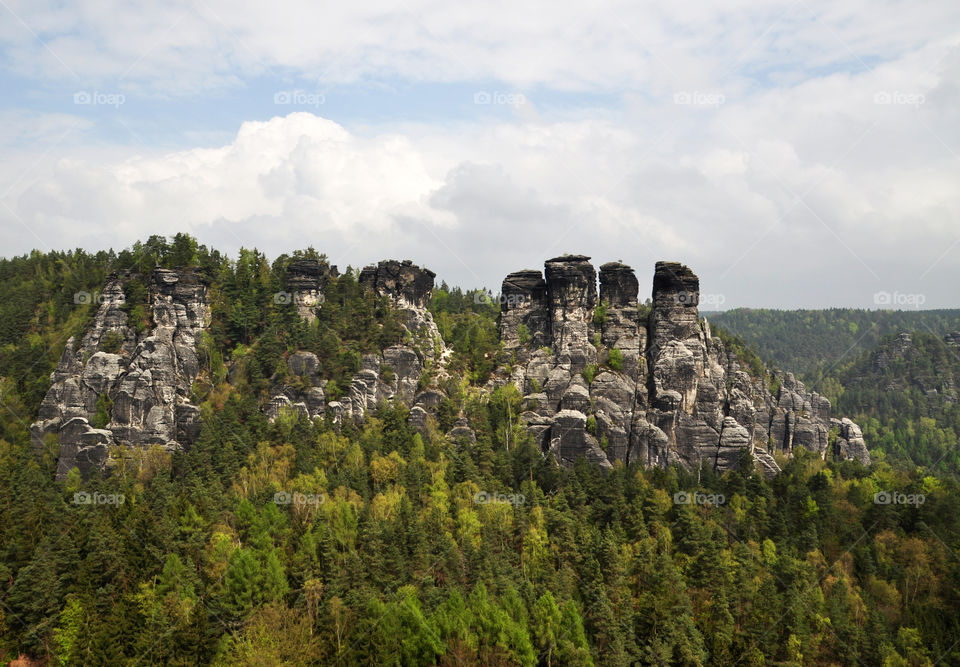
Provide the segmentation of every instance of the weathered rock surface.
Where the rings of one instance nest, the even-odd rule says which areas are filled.
[[[846,417],[841,420],[831,419],[833,425],[837,427],[839,432],[836,443],[836,454],[843,459],[857,459],[866,465],[870,465],[870,457],[859,426]]]
[[[638,305],[639,282],[632,268],[620,262],[603,263],[598,276],[588,256],[565,255],[545,261],[544,271],[526,270],[509,274],[502,284],[499,332],[511,368],[495,375],[487,390],[512,381],[524,397],[520,419],[546,455],[567,466],[581,457],[606,469],[618,462],[694,468],[705,462],[724,472],[751,457],[767,476],[779,472],[775,456],[790,456],[798,445],[825,455],[870,462],[860,427],[849,420],[832,418],[830,402],[785,372],[752,378],[698,315],[699,279],[688,267],[670,261],[655,264],[651,306]],[[208,320],[207,288],[195,273],[158,269],[149,278],[149,302],[154,327],[140,335],[128,323],[123,304],[124,277],[112,277],[102,289],[102,302],[81,341],[69,340],[31,433],[38,447],[51,432],[60,439],[59,477],[78,466],[84,474],[105,468],[113,444],[174,449],[190,444],[198,435],[200,410],[190,402],[191,385],[199,373],[198,338]],[[264,411],[271,420],[288,410],[307,418],[359,419],[385,401],[400,401],[410,406],[409,423],[423,434],[446,396],[435,387],[423,390],[422,377],[445,380],[448,351],[428,309],[435,274],[406,261],[387,260],[361,270],[359,282],[398,308],[406,331],[401,341],[377,353],[364,355],[344,397],[328,402],[322,360],[306,349],[288,354]],[[287,267],[287,286],[300,315],[311,320],[323,303],[323,288],[336,277],[336,268],[314,260],[294,260]],[[461,419],[447,435],[461,444],[477,441],[468,421]]]
[[[300,316],[312,322],[316,317],[316,310],[322,306],[324,295],[324,291],[331,278],[338,275],[337,267],[315,259],[300,259],[289,262],[286,272],[288,295],[279,295],[278,300],[291,300],[296,307]]]
[[[359,419],[383,402],[398,400],[410,405],[414,404],[423,371],[431,363],[441,378],[447,352],[441,336],[427,307],[432,294],[435,273],[406,261],[387,260],[365,268],[359,274],[359,282],[379,296],[388,298],[402,316],[402,323],[408,334],[406,343],[387,347],[382,353],[365,355],[361,362],[361,369],[352,377],[348,394],[337,401],[324,406],[325,379],[318,374],[319,360],[312,352],[298,351],[289,355],[287,361],[289,371],[308,387],[306,391],[286,385],[274,386],[274,399],[265,409],[269,419],[275,419],[284,408],[293,407],[309,418],[328,416],[336,423],[347,417]],[[292,276],[315,275],[321,270],[320,284],[324,286],[336,272],[335,266],[326,274],[322,274],[322,266],[314,261],[306,271],[304,262],[291,262],[288,272],[288,283],[292,288],[303,286]],[[425,428],[427,418],[418,412],[410,418],[421,428]],[[435,409],[441,396],[420,409]],[[306,281],[309,286],[319,283]]]
[[[208,322],[207,288],[198,275],[189,271],[156,269],[148,279],[148,295],[153,327],[140,336],[128,324],[124,308],[123,285],[128,276],[115,276],[109,279],[101,292],[101,303],[90,326],[80,342],[69,340],[57,368],[51,376],[52,384],[41,406],[38,421],[30,427],[34,443],[39,448],[48,434],[55,434],[59,441],[58,478],[64,478],[71,468],[78,467],[83,474],[106,467],[109,447],[119,444],[143,448],[158,444],[170,451],[189,444],[197,434],[199,411],[190,401],[191,385],[199,372],[197,349],[198,337]],[[98,412],[106,415],[107,422],[101,429],[93,426]]]
[[[617,461],[663,466],[676,463],[693,469],[706,460],[719,471],[735,468],[749,453],[767,476],[780,471],[773,454],[790,455],[796,445],[827,455],[832,410],[828,399],[808,390],[790,374],[777,374],[780,387],[775,396],[768,391],[769,378],[752,378],[711,332],[709,323],[699,317],[699,278],[686,266],[673,262],[657,262],[653,278],[652,306],[648,316],[641,318],[637,299],[639,288],[633,269],[618,261],[600,266],[598,303],[595,272],[587,256],[566,255],[546,261],[544,274],[529,269],[508,275],[503,284],[500,323],[501,339],[515,367],[509,379],[524,393],[526,410],[520,418],[546,452],[565,465],[581,456],[606,468]],[[869,460],[859,429],[851,423],[841,425],[835,456]]]
[[[541,272],[537,270],[523,270],[508,275],[503,282],[501,292],[500,338],[506,350],[523,353],[549,345],[551,341],[549,311],[547,300],[547,286]]]
[[[585,255],[565,255],[547,261],[545,265],[551,346],[558,358],[571,364],[571,372],[578,373],[588,364],[596,361],[596,350],[591,343],[591,324],[597,297],[596,272]]]

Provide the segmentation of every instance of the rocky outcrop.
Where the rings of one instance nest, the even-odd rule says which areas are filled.
[[[292,302],[296,307],[300,316],[305,319],[312,322],[316,317],[316,310],[322,306],[326,286],[332,278],[338,275],[337,267],[315,259],[298,259],[290,262],[287,267],[286,275],[288,292],[279,294],[275,299],[279,302]]]
[[[550,322],[547,298],[547,285],[541,272],[537,270],[523,270],[508,275],[503,282],[501,292],[501,312],[499,324],[500,339],[506,350],[521,354],[530,349],[535,350],[550,344]]]
[[[386,260],[366,267],[359,273],[359,282],[378,295],[389,299],[395,308],[401,313],[405,327],[411,335],[412,341],[426,357],[433,358],[439,345],[442,349],[442,338],[427,307],[433,292],[435,272],[418,266],[409,261]]]
[[[400,261],[386,260],[366,267],[359,273],[359,282],[379,295],[391,297],[399,305],[425,309],[432,294],[435,275],[434,271],[416,266],[409,260]]]
[[[789,373],[753,379],[712,333],[708,322],[699,318],[699,278],[686,266],[673,262],[656,263],[650,311],[643,318],[637,301],[639,286],[632,268],[618,261],[600,266],[598,301],[595,272],[587,256],[566,255],[546,261],[544,273],[528,270],[509,274],[503,283],[500,322],[501,338],[514,366],[510,378],[524,394],[526,410],[520,417],[543,450],[565,465],[581,456],[605,468],[618,461],[661,466],[676,464],[693,469],[705,461],[720,471],[732,469],[751,456],[765,474],[777,474],[776,454],[790,455],[796,445],[827,455],[831,420],[829,400],[807,389]],[[846,425],[833,453],[843,458],[869,459],[858,428]],[[770,392],[771,379],[780,386],[775,395]]]
[[[446,347],[427,307],[432,295],[434,273],[408,261],[387,260],[365,268],[359,274],[359,282],[379,296],[388,299],[399,312],[406,333],[404,342],[384,349],[382,353],[365,355],[361,360],[360,369],[352,378],[347,394],[335,402],[323,405],[325,380],[318,372],[319,360],[309,351],[298,351],[288,356],[289,374],[298,377],[297,386],[282,383],[274,387],[274,395],[266,410],[268,417],[274,419],[285,409],[293,409],[310,419],[329,415],[337,423],[345,417],[359,419],[383,402],[400,401],[408,405],[414,404],[424,370],[430,366],[439,377],[443,377],[443,367],[447,354]],[[419,428],[426,428],[426,416],[419,411],[410,418]],[[420,409],[427,414],[435,410],[437,403],[426,402]]]
[[[638,304],[639,282],[633,269],[619,261],[602,264],[598,274],[586,255],[565,255],[546,260],[543,272],[528,269],[509,274],[502,284],[499,331],[507,359],[486,389],[513,382],[523,394],[523,412],[518,416],[545,454],[566,466],[582,457],[605,469],[619,462],[697,468],[705,462],[722,472],[752,458],[766,475],[777,474],[777,457],[790,456],[798,445],[825,455],[870,461],[861,430],[851,420],[832,418],[830,402],[785,372],[751,377],[698,314],[699,279],[686,265],[659,261],[654,268],[652,297],[646,306]],[[52,434],[60,441],[59,478],[77,466],[84,474],[107,467],[111,446],[180,448],[194,442],[199,430],[199,408],[191,402],[191,385],[199,374],[198,343],[208,320],[208,288],[195,272],[158,269],[146,278],[151,326],[131,326],[124,303],[124,285],[132,276],[111,276],[101,293],[101,303],[81,341],[69,340],[31,433],[38,448]],[[309,350],[292,351],[274,377],[270,401],[262,408],[271,420],[289,411],[308,419],[327,418],[336,424],[360,418],[383,402],[400,401],[410,406],[409,423],[420,433],[430,432],[445,395],[436,388],[449,378],[445,367],[449,352],[428,309],[435,274],[407,261],[387,260],[361,270],[358,282],[398,310],[404,330],[394,345],[361,358],[359,368],[338,400],[329,400],[323,360]],[[337,269],[317,260],[296,259],[287,265],[285,303],[293,303],[305,319],[315,318]],[[474,443],[477,436],[463,418],[447,435],[458,443]]]
[[[31,432],[34,443],[39,448],[50,433],[59,440],[58,478],[63,478],[75,466],[84,474],[106,467],[109,447],[119,445],[146,448],[157,444],[171,451],[192,442],[199,430],[199,409],[191,403],[191,385],[199,373],[198,338],[208,321],[207,287],[194,272],[157,269],[148,278],[148,299],[153,327],[138,336],[124,309],[124,284],[130,275],[110,277],[101,293],[101,304],[81,341],[69,339]]]
[[[870,457],[859,426],[846,417],[841,420],[837,419],[830,420],[837,429],[838,433],[835,448],[836,455],[843,459],[857,459],[866,465],[870,465]]]
[[[545,276],[551,346],[558,359],[571,365],[570,372],[579,373],[588,364],[596,361],[596,350],[591,344],[591,325],[597,298],[596,273],[587,256],[579,255],[565,255],[546,261],[545,266]]]

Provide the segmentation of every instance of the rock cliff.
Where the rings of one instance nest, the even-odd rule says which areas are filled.
[[[301,317],[312,322],[316,317],[316,309],[322,307],[325,287],[331,279],[338,275],[337,267],[315,259],[292,260],[287,267],[287,287],[289,292],[278,295],[278,299],[289,299],[293,301]]]
[[[639,282],[633,269],[619,261],[602,264],[598,274],[586,255],[565,255],[546,260],[543,271],[528,269],[509,274],[502,283],[499,329],[506,362],[489,387],[512,381],[525,397],[521,419],[544,453],[566,466],[581,456],[600,467],[636,462],[646,466],[679,465],[693,469],[705,461],[719,471],[733,469],[749,454],[769,476],[779,471],[774,454],[790,455],[798,444],[818,453],[870,462],[860,428],[848,419],[833,418],[829,400],[808,390],[788,372],[751,377],[698,314],[700,281],[688,267],[671,261],[655,264],[650,302],[638,303]],[[197,436],[199,411],[191,402],[191,385],[199,373],[198,341],[208,322],[208,296],[206,284],[193,272],[158,269],[146,278],[151,327],[133,326],[124,305],[124,285],[132,276],[112,276],[104,287],[99,308],[81,341],[69,340],[31,433],[38,448],[51,433],[60,439],[58,477],[77,467],[85,474],[108,467],[110,446],[181,448]],[[359,283],[394,305],[406,330],[401,340],[381,352],[363,356],[346,395],[330,401],[318,356],[304,349],[286,355],[287,379],[274,387],[264,411],[271,420],[287,409],[309,418],[359,419],[383,401],[401,401],[411,407],[410,424],[422,431],[445,397],[440,390],[449,352],[428,309],[435,274],[408,261],[387,260],[361,270]],[[337,269],[317,260],[294,260],[287,266],[285,299],[294,301],[302,318],[314,320],[328,284],[337,278]],[[448,434],[459,443],[476,441],[467,421],[462,418]]]
[[[81,341],[70,339],[51,378],[52,385],[42,403],[37,422],[30,427],[35,446],[41,447],[47,434],[57,435],[60,446],[57,474],[60,479],[74,466],[85,474],[108,465],[108,447],[119,444],[145,448],[157,444],[170,451],[191,442],[197,433],[199,410],[190,400],[191,385],[199,371],[197,344],[199,335],[208,322],[207,286],[192,272],[157,269],[147,278],[148,300],[153,326],[139,335],[124,309],[124,284],[131,276],[112,276],[103,288],[99,308]]]
[[[839,432],[833,452],[842,457],[870,461],[859,428],[850,421],[831,420],[829,400],[807,389],[789,373],[778,375],[779,389],[772,395],[763,378],[751,378],[711,333],[709,323],[698,316],[699,279],[686,265],[658,261],[653,276],[652,305],[648,312],[637,304],[638,284],[633,269],[617,261],[600,266],[600,296],[597,302],[596,275],[588,257],[567,255],[546,261],[543,274],[530,270],[509,274],[502,284],[501,337],[514,362],[511,380],[524,393],[527,409],[520,417],[542,447],[564,465],[582,456],[602,466],[638,461],[647,466],[677,464],[693,469],[706,460],[719,471],[735,468],[747,452],[771,475],[779,471],[773,453],[790,454],[797,444],[826,455],[831,425]]]
[[[267,408],[267,416],[274,419],[283,408],[292,408],[309,418],[322,417],[328,412],[334,421],[350,418],[359,418],[382,402],[397,400],[422,407],[423,401],[418,392],[421,377],[427,367],[441,372],[447,349],[427,307],[432,294],[435,274],[408,261],[387,260],[364,268],[359,275],[359,282],[379,296],[387,298],[399,312],[407,334],[405,343],[391,346],[379,354],[369,354],[362,357],[360,370],[353,376],[348,394],[338,400],[327,403],[323,387],[326,379],[317,376],[318,360],[312,352],[298,351],[288,357],[287,363],[291,374],[302,379],[301,385],[309,387],[307,391],[287,385],[276,387],[274,396]]]

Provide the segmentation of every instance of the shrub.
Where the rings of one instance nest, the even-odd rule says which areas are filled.
[[[528,344],[531,339],[531,335],[528,328],[525,324],[522,323],[518,325],[517,333],[519,342],[523,345]]]
[[[600,327],[605,323],[608,306],[607,302],[602,302],[594,309],[593,321],[594,325]]]
[[[622,371],[623,367],[623,356],[621,350],[614,348],[609,351],[608,364],[610,368],[616,371]]]
[[[94,428],[100,429],[105,428],[111,419],[110,415],[112,408],[112,401],[107,392],[103,392],[97,399],[96,408],[97,412],[93,418],[92,424]]]
[[[597,432],[597,425],[595,416],[592,415],[587,418],[586,425],[586,431],[590,434],[596,436]]]
[[[596,364],[588,364],[582,372],[582,375],[586,380],[588,384],[591,384],[598,371],[598,368]]]
[[[113,354],[119,353],[122,347],[124,340],[123,336],[118,330],[111,330],[102,337],[100,343],[100,349],[105,352]]]

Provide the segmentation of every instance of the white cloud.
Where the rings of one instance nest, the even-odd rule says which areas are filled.
[[[10,71],[55,86],[129,90],[149,95],[203,95],[268,74],[327,85],[360,81],[477,82],[480,89],[532,88],[528,100],[508,122],[492,114],[474,122],[412,123],[391,117],[375,127],[344,124],[303,112],[244,125],[221,147],[177,151],[85,143],[42,154],[74,116],[7,113],[0,143],[36,146],[1,155],[0,241],[10,254],[36,247],[122,247],[151,234],[187,231],[226,250],[255,245],[272,254],[314,244],[342,265],[409,256],[455,284],[497,286],[505,273],[569,250],[632,263],[646,288],[655,259],[680,259],[693,265],[710,293],[724,293],[725,305],[870,306],[876,291],[923,292],[927,307],[957,305],[953,291],[960,262],[960,157],[960,58],[957,3],[765,2],[632,4],[612,2],[587,9],[562,4],[482,6],[433,2],[340,4],[331,9],[297,3],[162,5],[147,9],[91,2],[11,2],[10,6],[47,44],[46,48],[16,20],[0,22],[0,38]],[[537,100],[556,90],[602,91],[623,102],[606,107],[559,113]],[[78,118],[80,137],[91,126]]]
[[[955,239],[960,211],[960,167],[925,127],[944,117],[935,104],[899,109],[897,123],[883,119],[881,111],[852,123],[844,142],[830,131],[818,136],[811,124],[827,127],[844,124],[843,106],[826,116],[806,115],[793,108],[791,130],[785,133],[763,104],[734,103],[706,112],[710,117],[699,134],[667,133],[663,142],[611,120],[458,125],[455,129],[409,124],[389,132],[353,131],[308,112],[243,124],[233,141],[222,147],[103,160],[94,155],[61,159],[36,182],[18,188],[9,201],[19,220],[52,247],[122,247],[153,233],[187,231],[228,250],[255,245],[273,254],[313,244],[342,265],[357,265],[387,257],[408,257],[428,265],[453,284],[497,286],[507,271],[540,264],[547,257],[569,251],[591,253],[599,263],[616,257],[632,264],[643,278],[658,258],[687,260],[703,277],[705,290],[725,294],[726,305],[868,305],[878,289],[926,290],[928,306],[951,304],[951,289],[938,281],[960,266],[960,252],[942,259],[919,288],[915,282]],[[891,137],[898,142],[905,132],[912,138],[916,159],[867,161],[863,157]],[[35,247],[6,209],[0,209],[4,247]],[[829,80],[800,93],[794,103],[821,106],[834,87]],[[852,95],[870,92],[872,81],[851,79]]]
[[[748,0],[720,3],[704,0],[680,3],[609,1],[584,5],[550,2],[452,3],[422,0],[330,4],[282,0],[270,3],[215,0],[145,5],[82,0],[65,5],[51,0],[9,0],[6,4],[17,18],[0,22],[0,39],[13,70],[28,76],[122,86],[128,89],[179,95],[243,84],[244,78],[270,71],[304,75],[330,85],[391,76],[418,81],[498,80],[517,85],[579,90],[637,90],[661,95],[675,89],[726,86],[736,89],[758,74],[787,81],[812,68],[853,68],[895,58],[935,39],[955,36],[960,7],[951,1],[916,3],[905,0],[830,2]]]

